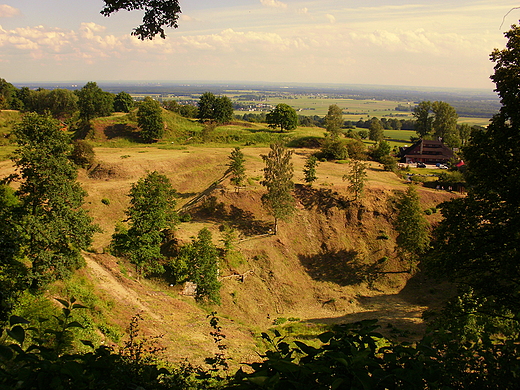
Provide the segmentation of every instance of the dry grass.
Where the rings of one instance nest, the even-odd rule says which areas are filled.
[[[264,165],[261,156],[268,153],[268,148],[243,147],[250,184],[237,193],[227,180],[213,192],[216,203],[222,205],[219,211],[203,209],[193,213],[193,222],[180,224],[177,237],[186,242],[205,226],[213,232],[215,244],[222,247],[219,226],[224,222],[235,228],[239,239],[234,245],[238,255],[221,263],[221,277],[247,273],[243,281],[233,277],[222,280],[222,305],[218,307],[199,306],[191,298],[179,296],[177,287],[171,287],[164,281],[136,280],[129,265],[102,252],[110,240],[116,222],[122,220],[128,203],[127,194],[131,185],[148,172],[155,170],[167,176],[180,195],[178,202],[179,207],[221,177],[225,171],[231,148],[212,148],[199,146],[178,150],[167,150],[154,147],[110,148],[95,148],[98,164],[105,169],[93,177],[83,170],[79,178],[88,194],[86,207],[104,232],[95,237],[94,248],[95,253],[87,256],[89,266],[85,271],[97,286],[99,292],[116,303],[114,310],[108,314],[110,321],[123,327],[136,312],[143,312],[146,319],[144,325],[146,334],[165,334],[163,341],[168,347],[168,357],[173,360],[187,355],[199,360],[215,351],[206,317],[209,311],[217,310],[222,319],[231,354],[239,361],[250,361],[255,358],[253,351],[256,341],[253,335],[270,327],[276,318],[299,318],[312,329],[313,324],[338,322],[377,317],[404,330],[409,337],[418,337],[424,326],[420,318],[421,312],[443,296],[442,291],[436,294],[424,292],[428,281],[408,285],[409,274],[386,274],[371,282],[367,277],[366,268],[384,258],[384,271],[401,271],[404,266],[395,253],[395,233],[392,227],[393,210],[391,199],[396,192],[406,189],[406,184],[394,174],[382,170],[378,163],[369,163],[366,194],[360,204],[354,203],[342,178],[348,165],[329,162],[320,163],[317,170],[318,179],[311,189],[303,184],[303,166],[306,158],[313,150],[297,149],[293,156],[296,184],[297,212],[291,221],[281,223],[279,235],[257,236],[268,231],[273,219],[261,207],[260,198],[264,190],[259,183]],[[418,187],[424,208],[429,208],[454,195]],[[8,162],[1,162],[0,176],[4,176],[13,170]],[[430,217],[433,222],[440,217],[438,212]],[[419,295],[425,297],[421,302],[414,298]],[[109,205],[102,203],[101,199],[109,199]],[[388,239],[380,239],[383,232]]]

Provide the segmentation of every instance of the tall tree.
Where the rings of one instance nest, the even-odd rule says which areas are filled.
[[[163,137],[164,133],[164,123],[162,115],[162,109],[160,103],[150,97],[146,97],[144,101],[140,103],[139,108],[137,113],[138,125],[141,130],[140,135],[144,142],[152,142]]]
[[[307,159],[304,166],[304,173],[305,179],[304,177],[305,182],[309,184],[309,186],[312,186],[312,183],[317,180],[316,172],[316,168],[318,164],[318,160],[316,156],[312,155],[307,158]]]
[[[129,223],[129,230],[116,233],[113,238],[113,243],[116,253],[128,256],[129,260],[135,265],[138,273],[143,276],[163,271],[161,263],[162,257],[160,250],[164,237],[162,232],[166,229],[172,229],[177,222],[177,216],[174,210],[176,193],[167,177],[155,171],[150,173],[133,184],[129,194],[130,200],[130,205],[126,212]]]
[[[460,139],[458,134],[457,123],[458,115],[455,109],[448,103],[441,101],[435,101],[432,105],[432,109],[434,113],[434,119],[432,125],[434,137],[440,138],[448,145],[454,147],[460,146]]]
[[[432,126],[434,118],[432,108],[432,103],[429,101],[422,101],[415,107],[412,114],[415,118],[415,129],[419,137],[423,138],[428,135],[432,133]]]
[[[198,104],[198,118],[202,121],[215,119],[215,112],[214,114],[216,97],[213,93],[209,92],[205,92],[200,96]]]
[[[16,137],[18,146],[12,159],[17,170],[16,177],[22,180],[16,194],[20,200],[19,215],[21,256],[30,263],[30,276],[33,286],[42,286],[45,282],[66,276],[72,270],[83,264],[81,252],[90,246],[93,234],[99,230],[85,210],[81,208],[86,194],[77,181],[77,169],[73,162],[69,159],[71,148],[67,135],[60,130],[58,123],[51,118],[34,114],[27,114],[13,132]]]
[[[420,204],[419,197],[414,186],[410,185],[405,192],[400,194],[397,201],[397,216],[394,224],[398,235],[397,240],[398,250],[402,258],[407,260],[412,264],[416,262],[421,254],[424,254],[429,247],[430,239],[428,227],[428,223],[424,217]]]
[[[366,171],[367,165],[358,160],[351,161],[349,172],[343,176],[343,180],[346,180],[350,183],[348,187],[349,191],[353,192],[355,201],[359,200],[363,194],[366,180],[367,182],[367,175]]]
[[[214,303],[220,304],[220,288],[221,284],[218,280],[219,260],[218,252],[216,247],[212,241],[212,234],[207,228],[203,228],[198,234],[196,239],[191,243],[182,248],[180,256],[184,257],[184,261],[188,267],[188,279],[197,285],[196,294],[195,296],[196,300],[201,301],[206,299]]]
[[[341,108],[335,104],[329,106],[327,114],[324,119],[326,129],[332,137],[338,137],[344,122],[343,117],[343,113]]]
[[[298,117],[296,111],[290,106],[284,103],[279,103],[272,111],[267,114],[266,120],[270,128],[275,128],[279,127],[281,132],[288,131],[295,129],[298,125]]]
[[[232,102],[229,97],[225,96],[220,96],[215,99],[214,108],[214,117],[213,119],[219,123],[223,123],[230,122],[233,117],[233,106]]]
[[[133,99],[131,95],[126,92],[122,91],[115,96],[114,101],[114,111],[119,112],[123,112],[128,113],[133,108],[135,104]]]
[[[369,139],[377,142],[381,142],[384,138],[384,130],[383,126],[381,122],[378,118],[375,117],[371,119],[369,129]]]
[[[106,116],[110,115],[113,111],[113,98],[112,94],[105,92],[99,87],[98,87],[96,82],[89,82],[80,89],[75,92],[79,98],[78,105],[80,112],[80,118],[85,121],[88,121],[97,117]]]
[[[447,276],[461,285],[470,287],[476,296],[482,298],[480,310],[488,313],[495,312],[504,315],[504,310],[519,319],[520,313],[520,196],[520,84],[518,65],[520,61],[520,28],[515,25],[505,35],[508,39],[506,49],[494,51],[491,55],[495,71],[492,77],[502,104],[500,111],[492,119],[487,129],[473,129],[470,141],[463,151],[467,169],[468,196],[442,204],[443,219],[434,231],[434,251],[429,263],[431,271]]]
[[[54,118],[64,120],[71,118],[76,112],[78,108],[78,97],[73,91],[65,89],[52,89],[48,94],[47,98],[47,102],[49,110]]]
[[[287,150],[282,143],[275,143],[270,146],[270,152],[266,155],[261,155],[265,163],[264,174],[264,180],[260,183],[265,186],[268,191],[261,198],[264,206],[270,214],[274,216],[274,235],[278,230],[278,220],[288,220],[293,214],[295,210],[295,202],[292,193],[294,186],[292,179],[294,169],[291,160],[292,152]]]
[[[243,153],[238,146],[230,153],[229,159],[230,161],[228,165],[229,167],[229,172],[232,174],[231,181],[234,185],[238,187],[242,186],[245,179],[245,170],[244,163],[245,159]]]
[[[219,123],[229,122],[233,116],[233,105],[230,99],[226,96],[216,96],[210,92],[206,92],[199,98],[198,107],[198,118],[202,121],[208,120],[215,121]]]

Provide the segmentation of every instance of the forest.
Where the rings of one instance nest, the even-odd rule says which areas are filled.
[[[0,205],[0,385],[12,389],[517,389],[520,360],[519,322],[520,318],[519,199],[520,108],[518,71],[520,28],[514,25],[506,34],[507,47],[492,53],[495,86],[502,104],[486,128],[457,122],[459,112],[445,101],[420,100],[413,110],[413,128],[418,139],[442,139],[459,154],[447,171],[431,176],[398,164],[397,153],[384,131],[404,125],[396,118],[372,118],[356,123],[345,122],[343,109],[332,103],[323,117],[305,121],[289,103],[277,103],[258,124],[235,117],[230,97],[206,91],[199,96],[196,105],[146,98],[137,103],[127,91],[112,95],[91,81],[78,90],[17,88],[4,79],[0,80],[1,147],[9,158],[1,163]],[[415,279],[427,284],[431,296],[442,290],[439,307],[422,310],[423,331],[412,335],[376,317],[365,317],[355,321],[323,321],[326,315],[343,313],[363,300],[362,293],[375,295],[379,289],[406,289]],[[193,329],[204,316],[212,347],[201,347],[174,330],[163,340],[146,321],[175,329],[162,315],[175,305]],[[86,279],[89,271],[95,281],[119,286],[143,310],[131,316],[124,331],[108,315],[124,310],[125,301],[112,302]],[[162,358],[167,347],[187,352],[184,360]],[[146,298],[133,291],[146,291],[157,302],[153,310],[144,310]],[[165,32],[156,25],[153,31],[135,30],[143,38]],[[441,191],[435,188],[449,183],[462,191]],[[317,317],[301,318],[290,314],[297,311],[302,316],[313,308]],[[239,351],[250,348],[252,352],[247,359]],[[421,288],[413,294],[428,295]],[[179,296],[191,286],[192,293]]]

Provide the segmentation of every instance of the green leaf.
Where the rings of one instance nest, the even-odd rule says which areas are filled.
[[[257,377],[251,377],[247,378],[247,380],[255,385],[259,386],[263,386],[263,384],[270,378],[266,376],[259,376]]]
[[[334,332],[330,332],[330,331],[321,334],[317,336],[320,341],[324,343],[326,343],[330,341],[334,336]]]
[[[15,327],[9,330],[7,330],[7,334],[12,338],[17,341],[20,345],[24,343],[25,337],[25,330],[20,326],[15,326]]]
[[[66,308],[68,308],[70,304],[68,301],[58,298],[55,298],[55,300],[56,300],[60,303]]]
[[[88,308],[88,307],[81,304],[73,304],[72,307],[72,309],[80,309],[78,308],[84,309]]]
[[[80,340],[80,342],[84,345],[91,347],[93,349],[95,348],[93,344],[90,340]]]
[[[0,356],[5,360],[10,360],[13,358],[14,354],[12,350],[8,347],[6,346],[0,345]]]
[[[74,321],[72,322],[68,324],[67,323],[66,329],[71,328],[82,328],[83,330],[84,326],[83,325],[76,321]]]
[[[19,316],[13,315],[12,315],[9,320],[11,326],[18,324],[29,324],[30,322],[24,318]]]
[[[341,384],[343,384],[344,380],[340,378],[339,378],[335,380],[331,386],[331,390],[333,390],[338,389]]]

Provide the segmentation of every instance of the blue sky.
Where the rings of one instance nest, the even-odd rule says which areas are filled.
[[[513,10],[506,18],[501,29],[502,19],[512,8],[520,5],[517,0],[450,0],[417,0],[413,2],[398,0],[310,0],[181,0],[182,13],[178,29],[167,31],[168,38],[143,42],[130,35],[131,30],[140,23],[141,13],[123,11],[106,18],[99,14],[104,2],[99,0],[0,0],[0,76],[11,82],[150,80],[258,81],[263,82],[369,84],[493,89],[489,77],[494,69],[488,55],[495,48],[503,48],[506,42],[502,33],[520,19],[520,10]]]

